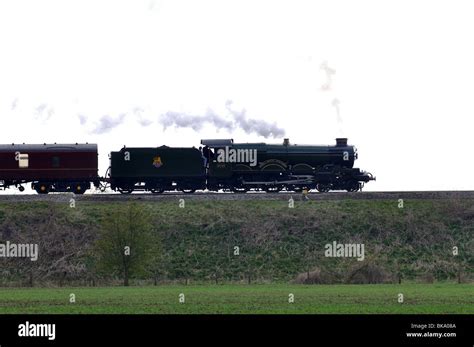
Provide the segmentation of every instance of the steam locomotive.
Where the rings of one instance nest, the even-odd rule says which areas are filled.
[[[108,187],[123,194],[129,194],[135,191],[144,191],[158,194],[167,191],[180,191],[191,194],[197,190],[244,192],[251,190],[268,192],[314,190],[322,192],[333,190],[359,191],[368,182],[375,179],[372,174],[353,167],[358,155],[354,146],[348,145],[346,138],[337,138],[335,146],[292,145],[287,138],[282,144],[250,143],[234,143],[233,139],[220,139],[202,140],[200,148],[190,147],[172,147],[164,146],[149,148],[124,147],[118,151],[110,153],[110,166],[105,177],[98,177],[98,150],[96,144],[84,144],[0,145],[0,188],[6,189],[13,186],[23,191],[24,185],[30,183],[32,188],[42,195],[51,192],[71,192],[82,194],[93,186],[104,190]]]

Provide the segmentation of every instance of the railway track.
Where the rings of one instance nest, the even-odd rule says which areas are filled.
[[[124,195],[112,193],[95,193],[80,195],[75,195],[71,193],[55,193],[46,195],[32,194],[8,194],[0,193],[0,202],[66,202],[73,198],[77,201],[92,202],[108,202],[147,201],[172,201],[182,198],[187,200],[226,201],[253,200],[288,200],[292,198],[296,201],[304,199],[302,193],[289,193],[285,192],[275,193],[249,193],[243,194],[231,193],[197,192],[193,194],[177,193],[165,193],[157,195],[136,193],[138,194]],[[316,193],[311,192],[307,194],[307,199],[316,201],[333,200],[370,200],[374,199],[383,200],[414,199],[430,200],[435,199],[474,199],[474,191],[392,191],[388,192],[356,192],[352,193],[344,192]]]

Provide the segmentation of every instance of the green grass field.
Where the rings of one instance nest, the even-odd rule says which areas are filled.
[[[186,286],[180,285],[169,285],[153,287],[109,287],[91,288],[87,287],[63,288],[34,288],[30,289],[0,288],[0,314],[15,313],[44,313],[71,314],[89,313],[93,314],[108,313],[117,313],[136,314],[140,313],[167,314],[221,314],[262,314],[285,313],[291,314],[372,313],[422,314],[427,313],[457,313],[474,314],[474,286],[470,284],[444,284],[360,285],[218,285],[211,286],[201,285]],[[69,303],[70,293],[76,294],[76,303]],[[404,303],[398,303],[398,293],[403,293]],[[185,296],[185,303],[179,303],[179,296],[182,292]],[[294,294],[294,303],[288,303],[290,293]]]

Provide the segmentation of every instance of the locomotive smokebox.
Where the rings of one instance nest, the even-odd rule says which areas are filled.
[[[336,146],[341,147],[347,146],[348,139],[346,138],[336,138]]]

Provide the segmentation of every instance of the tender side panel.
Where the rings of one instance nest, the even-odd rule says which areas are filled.
[[[123,148],[120,152],[111,152],[111,176],[113,179],[122,178],[140,178],[144,179],[151,178],[197,177],[205,177],[205,172],[204,159],[198,149],[194,148],[172,148],[163,146],[156,148]]]

